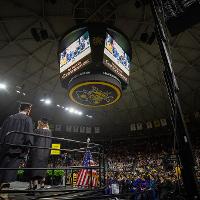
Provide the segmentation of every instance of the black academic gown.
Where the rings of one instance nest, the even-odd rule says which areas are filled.
[[[0,168],[18,168],[21,161],[23,157],[27,154],[28,150],[28,148],[16,146],[18,145],[31,145],[33,142],[33,136],[24,135],[15,133],[11,134],[9,137],[5,137],[8,132],[13,131],[26,132],[33,133],[33,126],[32,119],[28,116],[22,113],[18,113],[8,117],[4,122],[1,129],[0,134],[0,143],[5,143],[3,142],[15,144],[17,145],[15,146],[11,146],[3,144],[0,145]],[[17,176],[17,170],[0,170],[0,183],[7,182],[15,181]]]
[[[48,161],[50,153],[50,150],[48,149],[38,149],[34,148],[30,150],[29,157],[28,161],[27,166],[33,168],[47,168],[48,166]],[[41,137],[34,136],[34,146],[44,147],[49,148],[51,148],[52,140],[53,139]],[[27,172],[27,175],[29,179],[39,179],[45,177],[46,173],[46,170],[31,170]],[[52,134],[51,130],[47,129],[36,129],[35,132],[36,135],[39,135],[52,136]]]

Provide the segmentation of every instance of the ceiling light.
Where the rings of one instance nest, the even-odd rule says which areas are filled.
[[[15,91],[20,94],[21,92],[18,90]]]
[[[68,111],[70,109],[67,107],[64,109]]]
[[[63,109],[66,107],[62,106],[62,110]]]
[[[69,111],[70,113],[74,113],[74,109],[72,108],[70,108]]]
[[[43,102],[48,105],[51,104],[51,100],[49,99],[47,99]]]
[[[24,93],[22,93],[24,97],[25,95],[27,94],[23,92]]]
[[[44,99],[40,99],[41,102],[44,102],[46,100]]]
[[[59,103],[58,105],[57,103],[57,107],[60,107]]]
[[[79,110],[77,114],[79,115],[81,115],[84,114],[80,111]]]
[[[0,83],[0,89],[5,90],[6,90],[7,87],[6,84],[2,83]]]

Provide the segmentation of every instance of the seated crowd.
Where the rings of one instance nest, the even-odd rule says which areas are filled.
[[[105,148],[106,150],[105,158],[106,162],[105,168],[106,170],[106,184],[107,186],[105,192],[109,194],[113,193],[112,189],[112,185],[116,183],[119,187],[119,192],[120,194],[132,192],[135,196],[136,195],[135,199],[154,199],[152,200],[170,198],[169,194],[173,195],[177,191],[179,191],[182,181],[180,176],[181,170],[178,164],[176,159],[176,155],[171,150],[164,148],[159,144],[151,144],[151,148],[145,149],[144,148],[138,149],[131,148],[125,145],[109,145],[108,144],[109,148]],[[82,155],[77,155],[69,153],[65,153],[57,157],[52,157],[50,158],[48,167],[54,167],[58,168],[74,166],[82,166]],[[200,166],[200,148],[196,144],[194,153],[196,160],[197,170]],[[198,170],[197,172],[198,180],[200,180],[200,174]],[[98,166],[98,159],[93,156],[96,163]],[[74,172],[79,172],[75,170]],[[68,176],[65,174],[66,178]]]
[[[173,152],[168,149],[163,150],[163,146],[159,144],[153,144],[151,150],[134,150],[124,145],[122,147],[114,145],[110,147],[107,151],[107,183],[109,186],[106,192],[108,193],[112,193],[112,189],[111,185],[117,183],[119,186],[119,192],[122,193],[131,192],[135,194],[135,199],[165,199],[170,198],[170,194],[172,195],[179,191],[182,184],[181,176],[181,169],[177,163],[176,156]],[[200,162],[199,155],[199,149],[196,145],[195,151],[196,165],[198,169]],[[198,170],[197,173],[198,180],[200,180],[200,174]]]

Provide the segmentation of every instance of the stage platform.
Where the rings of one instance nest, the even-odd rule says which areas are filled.
[[[103,197],[103,189],[95,190],[76,188],[74,188],[70,186],[48,186],[44,189],[37,190],[33,191],[34,190],[29,191],[27,190],[28,186],[28,182],[12,182],[9,190],[5,190],[1,191],[1,195],[4,199],[11,200],[35,200],[33,199],[47,200],[70,199],[107,199],[107,197]]]

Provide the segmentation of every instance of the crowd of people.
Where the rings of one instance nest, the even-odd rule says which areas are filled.
[[[109,148],[106,149],[106,153],[105,157],[106,163],[105,167],[106,171],[106,188],[105,193],[109,194],[116,193],[116,189],[114,192],[112,186],[116,184],[119,186],[117,193],[121,194],[126,193],[132,193],[135,199],[151,199],[153,200],[170,198],[170,195],[174,195],[174,193],[179,192],[182,187],[181,172],[181,168],[178,163],[176,156],[173,151],[169,150],[171,148],[163,150],[162,145],[152,145],[151,151],[147,150],[136,150],[127,146],[121,145],[116,148],[116,145],[109,145]],[[56,167],[78,166],[82,165],[81,155],[75,156],[69,153],[65,153],[58,157],[56,163]],[[198,146],[195,146],[195,153],[196,163],[197,169],[199,166],[199,154],[199,150]],[[197,175],[200,181],[200,173],[197,171]],[[94,159],[97,164],[98,166],[98,160]],[[50,167],[53,166],[51,161]]]
[[[149,149],[137,150],[133,148],[127,148],[126,144],[121,147],[114,145],[107,149],[107,182],[108,186],[106,192],[111,193],[113,192],[112,188],[112,184],[119,184],[119,193],[131,192],[135,195],[134,198],[137,199],[151,199],[153,200],[170,198],[170,195],[180,192],[182,187],[181,172],[181,168],[174,153],[170,148],[164,151],[161,144],[155,145],[150,145],[154,147],[150,152]],[[200,149],[195,145],[196,168],[199,169],[200,163],[199,153]],[[197,171],[197,177],[200,182],[200,174],[198,169]]]
[[[181,170],[181,166],[178,161],[173,147],[168,144],[165,146],[160,143],[155,144],[151,143],[145,145],[146,148],[142,147],[139,149],[134,148],[132,145],[125,142],[125,144],[111,144],[105,145],[105,174],[106,188],[105,192],[111,194],[122,193],[133,193],[135,199],[150,199],[154,200],[170,198],[170,194],[174,194],[182,189]],[[51,147],[52,139],[40,136],[51,136],[52,134],[48,126],[48,120],[43,118],[39,120],[37,128],[33,130],[32,120],[29,116],[31,108],[30,104],[25,103],[20,105],[19,113],[10,116],[3,124],[0,136],[0,142],[16,143],[19,146],[15,146],[4,144],[0,149],[0,167],[5,168],[17,168],[21,167],[40,168],[44,167],[59,168],[73,166],[83,166],[83,154],[64,152],[59,156],[50,156],[49,148]],[[44,185],[47,170],[31,170],[25,175],[29,177],[30,185],[30,189],[36,189],[40,183],[40,188],[45,186]],[[0,177],[1,189],[5,187],[9,187],[9,182],[16,180],[17,170],[0,170]],[[200,173],[199,169],[200,165],[200,146],[198,142],[200,140],[195,140],[193,147],[194,154],[196,162],[196,168],[198,181],[200,181]],[[10,131],[15,131],[33,133],[33,135],[23,135],[14,134],[8,137],[5,135]],[[98,158],[93,155],[94,165],[100,165]],[[47,149],[40,149],[28,148],[32,146],[36,146],[47,147]],[[59,174],[67,177],[67,171],[65,171]],[[78,169],[70,173],[78,173]],[[34,134],[39,136],[33,137]]]

